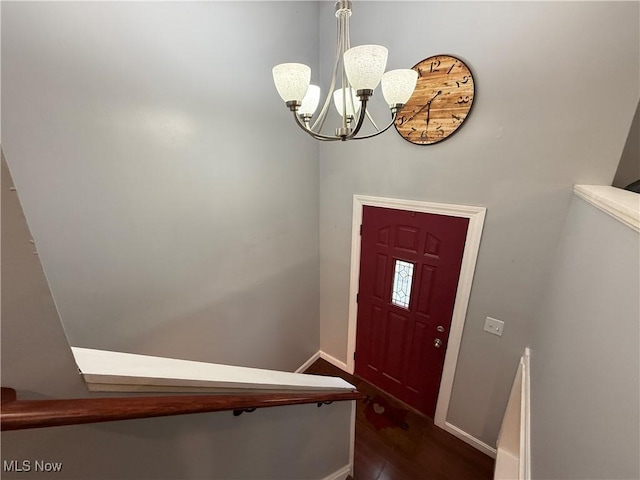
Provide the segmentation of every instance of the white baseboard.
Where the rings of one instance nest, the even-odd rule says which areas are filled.
[[[496,449],[483,442],[457,427],[447,422],[443,425],[437,425],[444,430],[460,439],[466,443],[481,451],[487,455],[495,459],[496,457]]]
[[[295,370],[295,373],[302,373],[308,368],[317,360],[321,358],[335,366],[343,371],[348,372],[347,365],[343,362],[328,354],[320,350],[312,355],[305,363]]]
[[[352,470],[352,465],[346,465],[346,466],[340,469],[326,477],[325,477],[321,480],[344,480],[351,474]]]
[[[345,372],[348,372],[347,364],[326,353],[322,351],[320,351],[320,357],[338,368],[339,368]]]
[[[321,355],[321,351],[317,351],[319,352],[314,353],[310,358],[297,369],[296,369],[294,373],[302,373],[312,365],[315,361],[319,359]]]

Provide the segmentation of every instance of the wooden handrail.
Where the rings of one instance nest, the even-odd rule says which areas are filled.
[[[230,411],[243,412],[258,408],[315,403],[321,405],[328,402],[366,399],[366,395],[357,391],[297,393],[292,392],[274,393],[260,393],[225,395],[183,395],[143,397],[97,398],[43,400],[17,400],[15,390],[2,387],[2,403],[0,413],[0,430],[15,430],[112,421],[207,412]]]

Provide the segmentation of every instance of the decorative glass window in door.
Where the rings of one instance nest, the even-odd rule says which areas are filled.
[[[393,283],[391,303],[402,308],[409,308],[412,283],[413,278],[414,264],[412,263],[396,259],[395,263]]]

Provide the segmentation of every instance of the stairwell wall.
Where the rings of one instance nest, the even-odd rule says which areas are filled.
[[[319,350],[318,143],[297,133],[290,114],[273,86],[271,66],[286,61],[306,62],[317,70],[317,4],[310,2],[65,2],[33,3],[12,2],[2,4],[2,145],[67,335],[73,346],[292,371]]]

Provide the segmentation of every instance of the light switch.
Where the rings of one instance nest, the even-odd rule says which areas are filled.
[[[484,328],[483,330],[498,336],[502,336],[504,326],[504,322],[490,317],[486,317]]]

